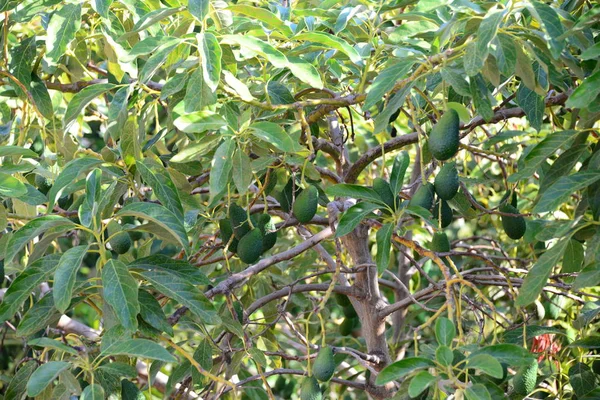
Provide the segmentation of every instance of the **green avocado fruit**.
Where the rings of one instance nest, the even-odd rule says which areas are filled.
[[[275,225],[272,220],[270,214],[261,214],[257,219],[259,229],[263,235],[263,242],[262,240],[263,247],[262,249],[263,253],[269,250],[276,244],[277,238],[277,231]]]
[[[237,247],[239,240],[235,237],[230,241],[231,237],[233,234],[233,230],[229,219],[220,219],[219,222],[220,235],[223,245],[229,244],[229,251],[236,253],[237,251]]]
[[[432,239],[431,244],[431,250],[438,253],[445,253],[450,251],[450,243],[446,233],[442,232],[435,232]]]
[[[453,213],[452,209],[446,201],[440,200],[434,205],[433,210],[433,215],[435,219],[440,219],[440,201],[441,203],[441,228],[445,228],[451,224],[453,220]]]
[[[434,199],[434,185],[428,182],[424,185],[420,186],[416,191],[409,202],[409,206],[419,206],[428,210],[431,211],[433,205]]]
[[[345,318],[340,325],[340,329],[339,331],[342,336],[348,336],[352,334],[357,325],[357,319],[355,318]]]
[[[318,190],[314,185],[310,185],[305,189],[297,196],[293,205],[293,215],[299,222],[303,223],[307,223],[312,220],[312,219],[316,213],[318,204],[318,197],[319,195]]]
[[[455,156],[458,151],[459,145],[459,124],[460,122],[458,113],[454,109],[450,109],[445,112],[432,129],[429,136],[429,149],[434,158],[441,161],[447,160]]]
[[[122,231],[115,234],[109,241],[110,246],[112,250],[119,254],[123,254],[127,252],[130,248],[132,244],[131,238],[127,232]]]
[[[516,240],[520,239],[525,234],[526,228],[526,223],[524,217],[520,216],[508,216],[502,215],[501,217],[503,228],[505,232],[511,239]],[[506,213],[515,214],[519,214],[519,212],[516,208],[509,204],[505,204],[500,207],[500,211]]]
[[[394,196],[391,190],[389,183],[383,178],[378,177],[373,180],[373,187],[374,191],[378,194],[382,201],[386,204],[393,210],[395,209]]]
[[[339,293],[334,293],[334,297],[337,304],[343,307],[345,307],[352,304],[350,300],[346,295]]]
[[[513,384],[515,393],[522,395],[526,395],[530,393],[535,389],[537,377],[538,367],[538,363],[536,359],[533,359],[529,365],[524,366],[519,369],[513,379]]]
[[[262,243],[263,237],[260,229],[256,228],[251,230],[240,239],[237,248],[237,254],[242,261],[248,264],[251,264],[257,261],[260,257],[262,253]]]
[[[314,376],[304,378],[300,388],[300,400],[322,400],[322,394],[318,382]]]
[[[249,232],[251,228],[248,220],[248,216],[247,212],[243,208],[238,205],[234,203],[230,205],[229,212],[229,217],[231,225],[234,234],[236,238],[240,240],[244,236]]]
[[[290,178],[285,186],[281,192],[277,193],[276,198],[280,204],[282,211],[288,213],[291,209],[293,201],[294,191],[294,183],[293,178]]]
[[[45,195],[48,193],[52,186],[52,182],[47,178],[43,176],[39,175],[35,175],[35,186],[36,186],[38,191],[39,191]]]
[[[459,187],[459,178],[455,162],[450,162],[444,164],[436,176],[434,182],[435,191],[439,198],[448,201],[454,197],[458,191]]]
[[[312,371],[313,375],[318,381],[322,382],[326,382],[330,380],[334,373],[336,366],[334,359],[334,355],[331,347],[327,346],[323,346],[319,351],[316,358],[314,362]]]

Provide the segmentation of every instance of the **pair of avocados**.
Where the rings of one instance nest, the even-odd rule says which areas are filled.
[[[256,262],[264,252],[268,251],[275,245],[277,238],[276,227],[269,214],[261,214],[257,217],[252,216],[248,217],[248,212],[237,204],[232,204],[229,209],[229,218],[219,220],[221,238],[224,244],[229,243],[229,250],[237,254],[242,261],[248,264]]]
[[[302,383],[300,390],[300,396],[301,400],[319,400],[323,398],[323,396],[318,382],[328,382],[333,376],[336,366],[332,348],[328,346],[323,346],[319,351],[313,364],[312,375],[305,378]]]

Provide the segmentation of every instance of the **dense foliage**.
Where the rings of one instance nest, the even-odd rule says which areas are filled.
[[[0,250],[3,301],[0,305],[0,389],[5,399],[144,398],[446,399],[600,398],[599,376],[600,250],[600,7],[592,1],[493,1],[439,0],[349,1],[95,0],[0,0]]]

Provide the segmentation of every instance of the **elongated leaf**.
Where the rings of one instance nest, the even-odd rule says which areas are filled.
[[[473,358],[480,354],[485,354],[491,356],[501,363],[516,367],[527,365],[534,357],[526,348],[512,344],[498,344],[494,345],[490,345],[475,351],[468,358]]]
[[[437,378],[426,371],[421,371],[414,376],[411,380],[408,389],[408,393],[411,398],[414,398],[418,396],[436,381]]]
[[[559,205],[566,203],[571,195],[577,191],[586,188],[593,183],[600,179],[600,171],[581,171],[571,175],[561,177],[543,193],[539,201],[533,209],[533,213],[538,213],[555,210]]]
[[[478,354],[468,358],[467,363],[468,367],[479,370],[495,378],[499,379],[503,377],[503,369],[501,364],[495,358],[490,355],[486,354]]]
[[[10,382],[8,386],[4,395],[4,400],[21,400],[25,396],[27,388],[27,383],[30,377],[38,366],[37,361],[33,360],[30,360],[21,365],[19,369],[14,376]]]
[[[249,157],[242,149],[238,148],[235,152],[233,156],[233,161],[232,170],[233,180],[238,191],[240,195],[245,194],[253,179],[252,169],[251,165],[251,161]]]
[[[403,183],[406,171],[409,165],[410,161],[410,156],[406,151],[402,151],[395,157],[389,182],[392,193],[395,197],[399,193],[402,188]]]
[[[105,300],[113,309],[123,327],[128,330],[134,332],[137,330],[137,315],[141,309],[138,300],[138,289],[136,280],[132,277],[128,271],[127,266],[118,260],[109,260],[103,267],[102,272],[103,296]]]
[[[374,134],[381,132],[386,129],[389,124],[389,120],[392,115],[401,107],[404,102],[406,97],[410,92],[414,83],[415,82],[411,82],[395,93],[388,102],[388,103],[382,112],[378,114],[375,120]],[[416,136],[414,140],[416,143]]]
[[[247,85],[236,77],[236,76],[227,70],[223,70],[224,79],[225,83],[232,88],[242,101],[250,102],[256,99],[254,97],[251,93]]]
[[[139,74],[139,80],[144,83],[147,83],[158,71],[165,63],[171,54],[178,45],[178,43],[170,43],[170,44],[160,47],[159,50],[150,56],[142,68]]]
[[[595,374],[589,366],[580,362],[578,362],[571,366],[568,371],[569,381],[572,387],[578,398],[581,398],[596,387],[596,378]]]
[[[285,152],[293,153],[303,149],[299,143],[295,142],[287,132],[277,124],[270,122],[264,121],[262,122],[256,122],[250,125],[249,129],[252,131],[253,135],[259,138]]]
[[[172,211],[179,220],[183,223],[183,207],[177,189],[170,176],[164,167],[155,163],[151,163],[149,160],[145,160],[136,164],[145,182],[152,188],[153,192],[159,200],[163,206]]]
[[[16,178],[10,175],[0,172],[0,195],[8,197],[19,197],[27,193],[27,189],[24,183],[23,183]]]
[[[204,21],[210,10],[210,0],[188,0],[188,11],[196,18],[200,21]]]
[[[165,314],[160,305],[153,295],[144,290],[140,289],[138,295],[140,306],[140,315],[144,321],[159,331],[167,333],[172,336],[173,334],[173,330],[167,319]]]
[[[267,91],[272,104],[276,105],[283,104],[292,104],[296,101],[293,96],[287,87],[283,84],[279,82],[275,81],[269,81],[267,84]]]
[[[382,385],[401,378],[415,371],[431,367],[435,365],[431,360],[421,357],[409,357],[386,366],[379,374],[376,379],[376,385]]]
[[[11,51],[11,61],[9,65],[10,70],[13,76],[27,88],[31,82],[32,64],[35,58],[36,52],[36,37],[34,36],[23,39],[20,44]],[[15,86],[15,90],[22,96],[27,95],[17,86]]]
[[[200,269],[184,260],[178,260],[160,254],[156,254],[151,256],[138,259],[129,264],[129,268],[139,270],[158,270],[177,275],[181,278],[186,280],[194,285],[210,285],[212,283]]]
[[[61,342],[47,337],[43,337],[41,338],[37,338],[29,340],[28,343],[29,346],[40,347],[48,348],[68,353],[73,355],[77,355],[77,350],[72,347],[68,346]]]
[[[27,383],[27,395],[30,397],[34,397],[42,393],[46,387],[56,379],[61,372],[71,367],[70,363],[62,361],[50,361],[37,368],[30,377]]]
[[[31,308],[24,314],[17,328],[16,336],[24,337],[33,335],[48,326],[53,325],[59,320],[61,315],[55,307],[52,293],[47,293]]]
[[[97,13],[103,18],[108,18],[109,16],[108,12],[109,12],[110,5],[112,4],[113,0],[93,0],[92,2],[92,6]]]
[[[226,127],[227,125],[226,121],[219,115],[207,110],[203,110],[190,114],[183,115],[179,117],[174,121],[174,125],[180,130],[187,133],[202,133],[209,130],[218,130]]]
[[[539,132],[541,130],[545,106],[544,98],[528,88],[522,83],[517,91],[516,98],[518,104],[524,111],[531,126]]]
[[[197,143],[192,144],[187,146],[169,160],[174,163],[184,163],[192,161],[197,160],[202,156],[205,155],[214,149],[218,144],[218,142],[221,137],[218,135],[210,135],[206,136]]]
[[[36,107],[44,117],[48,119],[52,119],[54,115],[53,105],[47,88],[45,83],[36,75],[32,73],[30,87],[30,92],[33,99]]]
[[[277,68],[284,68],[288,65],[288,61],[284,54],[282,53],[270,44],[261,40],[248,35],[223,35],[221,38],[221,44],[236,44],[244,48],[252,51],[263,56]]]
[[[228,7],[228,9],[235,13],[245,15],[260,21],[269,27],[275,29],[286,36],[290,37],[293,33],[290,27],[289,27],[273,13],[264,8],[255,7],[248,5],[236,4]]]
[[[399,61],[397,60],[392,61],[389,66],[382,71],[374,80],[367,95],[363,108],[365,111],[383,99],[385,94],[391,90],[395,85],[397,81],[405,77],[415,63],[415,60],[407,59]]]
[[[294,76],[314,88],[323,89],[323,83],[319,72],[312,64],[307,61],[299,57],[287,56],[288,61],[287,66]]]
[[[5,262],[10,263],[20,250],[22,250],[27,243],[46,231],[52,228],[60,226],[72,226],[75,224],[68,219],[57,215],[50,215],[31,220],[20,229],[12,234],[6,246],[5,255]]]
[[[143,202],[136,203],[130,203],[123,207],[115,216],[123,216],[130,215],[141,218],[147,219],[159,225],[173,236],[182,246],[186,253],[189,251],[189,242],[187,237],[187,233],[182,223],[173,212],[161,205],[153,203]]]
[[[361,202],[356,204],[344,212],[339,220],[338,226],[336,229],[336,237],[341,237],[346,235],[353,231],[361,222],[365,217],[377,209],[381,208],[383,206],[367,202]]]
[[[377,231],[376,238],[377,247],[376,262],[379,271],[384,271],[388,266],[390,258],[391,242],[392,235],[394,230],[394,224],[389,223],[384,225]]]
[[[348,43],[341,39],[332,35],[322,32],[307,32],[295,36],[294,38],[299,41],[308,41],[320,44],[328,48],[332,48],[340,51],[348,56],[352,62],[356,64],[361,62],[361,55],[351,46]]]
[[[446,346],[450,346],[456,334],[456,329],[452,321],[445,317],[441,317],[436,320],[435,331],[436,339],[440,345]]]
[[[600,262],[597,262],[585,267],[578,275],[573,284],[572,290],[580,290],[581,288],[597,286],[600,282]]]
[[[91,384],[86,386],[81,395],[79,400],[105,400],[105,392],[101,385],[97,384]]]
[[[119,36],[119,41],[123,41],[131,37],[136,35],[137,33],[147,29],[162,20],[183,10],[183,7],[180,8],[162,8],[154,10],[142,16],[136,23],[133,28],[129,30],[120,37]]]
[[[227,136],[217,149],[213,158],[213,162],[209,178],[209,186],[211,198],[214,198],[225,190],[227,186],[232,168],[233,166],[232,157],[236,147],[235,141]]]
[[[153,341],[145,339],[129,339],[127,340],[117,341],[107,348],[103,350],[101,354],[105,356],[110,355],[125,355],[138,358],[157,360],[167,362],[174,362],[178,360],[161,346]]]
[[[567,150],[560,155],[554,162],[548,171],[546,171],[542,177],[539,190],[541,194],[551,186],[561,177],[569,174],[580,159],[588,147],[584,140],[582,143],[575,143]]]
[[[337,184],[327,188],[326,193],[331,196],[338,197],[348,197],[361,200],[366,200],[380,204],[385,205],[376,191],[369,187],[365,187],[360,185],[352,184]]]
[[[549,43],[551,52],[554,59],[558,59],[564,47],[564,37],[563,39],[564,30],[557,13],[552,7],[544,3],[537,1],[532,1],[533,11],[532,13],[539,22],[539,23],[543,25],[547,33],[550,37]]]
[[[500,24],[505,14],[505,9],[493,10],[486,15],[479,26],[478,31],[476,45],[476,56],[478,59],[477,64],[483,66],[488,55],[490,43],[495,37]]]
[[[61,172],[56,179],[52,187],[48,193],[49,207],[48,207],[51,211],[58,198],[61,197],[63,189],[74,182],[80,174],[86,174],[91,169],[103,163],[102,160],[90,157],[85,157],[72,160],[66,164]]]
[[[82,261],[87,252],[89,245],[82,245],[71,248],[64,252],[59,261],[54,276],[53,293],[55,306],[59,311],[63,313],[66,311],[70,304],[75,283],[76,276]]]
[[[25,158],[39,158],[38,154],[31,150],[20,146],[12,146],[8,145],[6,146],[0,146],[0,157],[11,156],[21,156]]]
[[[492,400],[491,396],[486,388],[483,384],[475,384],[466,388],[464,393],[467,400]]]
[[[598,71],[586,78],[574,91],[566,102],[566,107],[579,108],[587,108],[592,104],[600,93],[600,71]]]
[[[74,38],[81,25],[81,14],[82,8],[81,4],[68,3],[53,14],[48,25],[46,37],[46,51],[45,56],[50,65],[56,65],[67,49],[67,47]]]
[[[115,88],[117,86],[108,82],[103,84],[97,84],[89,86],[83,89],[74,96],[68,104],[63,120],[63,126],[65,131],[68,131],[71,126],[80,114],[88,104],[99,96]]]
[[[440,71],[444,80],[449,83],[456,92],[457,93],[462,96],[471,96],[469,85],[462,74],[450,68],[444,68]]]
[[[217,38],[211,33],[204,33],[198,35],[199,50],[201,55],[201,60],[204,80],[212,90],[214,92],[217,88],[220,80],[222,51]]]

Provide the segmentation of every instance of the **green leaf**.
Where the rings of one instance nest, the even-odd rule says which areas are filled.
[[[184,260],[178,260],[160,254],[156,254],[151,256],[138,259],[128,265],[130,269],[149,270],[147,271],[157,270],[176,275],[194,285],[210,285],[212,283],[201,270],[197,267]]]
[[[596,388],[596,378],[595,374],[588,365],[579,362],[572,365],[569,369],[568,374],[569,378],[569,382],[578,398],[585,395],[589,392]]]
[[[236,147],[236,143],[231,137],[226,137],[216,151],[214,156],[209,178],[209,186],[211,198],[216,198],[216,196],[222,193],[227,187],[231,171],[233,166],[232,157]]]
[[[232,169],[233,180],[238,191],[241,196],[246,193],[253,179],[252,167],[251,166],[251,161],[248,155],[239,147],[235,152],[233,156],[233,162]]]
[[[533,8],[529,7],[529,9],[533,11],[532,14],[545,29],[550,38],[549,43],[551,52],[554,59],[559,59],[561,53],[564,47],[564,38],[562,38],[563,34],[565,33],[557,13],[553,8],[546,4],[536,1],[532,1],[531,4]]]
[[[118,260],[109,260],[102,269],[102,275],[103,295],[104,299],[113,309],[122,326],[133,333],[137,330],[137,315],[140,311],[140,306],[138,300],[138,290],[137,281],[132,277],[124,263]]]
[[[217,38],[211,33],[202,33],[197,36],[198,43],[204,80],[214,93],[217,88],[220,80],[222,51]]]
[[[51,98],[44,82],[36,75],[32,73],[30,87],[30,92],[35,104],[37,108],[44,117],[48,119],[52,119],[54,115],[54,112]]]
[[[600,348],[600,336],[593,335],[593,336],[586,337],[582,339],[577,340],[569,344],[568,347],[575,347],[585,349],[595,349]]]
[[[356,64],[360,63],[362,60],[360,54],[351,46],[343,40],[330,34],[322,32],[305,32],[293,38],[299,41],[308,41],[320,44],[328,49],[333,48],[347,55],[352,62]]]
[[[39,158],[38,154],[31,150],[20,146],[13,146],[7,145],[5,146],[0,146],[0,157],[13,156],[21,156],[25,158]]]
[[[566,203],[571,195],[575,192],[583,189],[587,187],[600,179],[600,171],[581,171],[571,175],[561,177],[543,193],[540,199],[531,212],[537,213],[553,211],[561,205]]]
[[[478,59],[476,63],[482,67],[484,65],[488,55],[491,41],[495,38],[500,24],[505,14],[505,10],[503,9],[498,10],[493,8],[484,18],[479,25],[476,43],[476,56]]]
[[[165,332],[173,337],[173,330],[166,317],[166,316],[159,303],[154,296],[145,290],[139,289],[138,298],[140,305],[140,315],[144,321],[154,328],[161,332]]]
[[[400,79],[404,78],[411,69],[415,63],[415,61],[410,59],[405,59],[403,60],[393,60],[384,70],[380,72],[374,80],[371,86],[364,103],[363,108],[365,110],[369,109],[384,98],[385,94],[391,90]]]
[[[438,379],[426,371],[421,371],[415,375],[411,380],[408,389],[408,393],[411,398],[414,398],[418,396],[434,383]]]
[[[585,267],[578,275],[573,284],[572,289],[575,290],[580,290],[581,288],[597,286],[600,282],[600,262],[596,262],[592,264]],[[566,253],[565,258],[566,260]]]
[[[188,0],[188,10],[193,17],[197,18],[202,23],[206,17],[209,13],[210,9],[210,0]]]
[[[588,146],[585,140],[588,137],[584,131],[585,138],[582,142],[578,142],[575,138],[575,143],[568,149],[561,154],[553,163],[549,170],[546,171],[541,178],[540,188],[539,190],[540,194],[546,190],[561,177],[569,174],[587,150]]]
[[[410,162],[410,156],[406,151],[402,151],[395,157],[389,182],[392,193],[395,196],[401,191],[406,171],[408,167]]]
[[[274,14],[267,9],[255,7],[248,5],[237,4],[235,5],[230,5],[227,9],[237,14],[242,14],[262,22],[269,27],[274,29],[286,36],[289,37],[293,35],[292,29],[288,26]]]
[[[28,88],[31,82],[32,64],[34,62],[36,54],[36,36],[32,36],[22,40],[19,46],[14,47],[10,53],[11,57],[9,68],[12,75],[27,88]],[[15,91],[21,96],[27,95],[17,86],[15,86]]]
[[[511,71],[520,78],[522,83],[531,90],[535,91],[537,87],[536,84],[536,75],[533,69],[533,61],[527,56],[523,50],[522,45],[518,42],[514,42],[514,48],[516,52],[516,61],[515,70]]]
[[[481,70],[483,68],[484,62],[478,54],[476,42],[471,42],[467,44],[465,50],[465,54],[463,58],[463,62],[465,73],[470,77],[477,75]]]
[[[580,272],[583,265],[584,255],[584,249],[582,243],[576,240],[572,239],[568,242],[563,258],[563,262],[561,272],[564,273],[573,273]]]
[[[54,302],[58,311],[64,313],[70,305],[77,273],[90,245],[80,245],[69,249],[63,253],[59,261],[54,275],[53,292]]]
[[[296,101],[293,96],[287,87],[279,82],[275,81],[269,81],[267,84],[267,92],[272,104],[276,105],[285,104],[292,104]]]
[[[314,88],[321,89],[323,88],[323,83],[320,75],[318,70],[309,62],[299,57],[287,56],[288,61],[287,66],[294,76],[298,78],[298,79]]]
[[[584,51],[582,52],[580,56],[582,60],[586,60],[595,59],[599,57],[600,57],[600,42],[599,42],[594,45],[588,48]]]
[[[79,115],[89,103],[101,95],[115,88],[116,85],[109,83],[103,83],[99,84],[96,84],[86,87],[74,95],[70,102],[69,101],[64,115],[63,122],[64,131],[68,131]]]
[[[495,54],[498,66],[500,70],[504,75],[509,76],[515,72],[517,56],[516,48],[512,36],[505,34],[500,33],[497,37],[496,54]]]
[[[503,369],[501,364],[495,358],[488,354],[478,354],[469,357],[467,361],[467,367],[475,369],[481,371],[492,377],[500,379],[503,377]]]
[[[174,125],[180,130],[187,133],[202,133],[206,131],[219,130],[226,127],[227,125],[226,121],[219,115],[207,110],[203,110],[190,114],[183,115],[174,120]]]
[[[491,103],[490,98],[491,95],[481,75],[477,73],[477,75],[470,77],[470,87],[471,95],[473,99],[473,104],[478,114],[480,114],[485,121],[489,121],[493,118],[494,114]]]
[[[183,6],[179,8],[160,8],[147,13],[140,18],[133,27],[132,29],[128,29],[126,33],[119,37],[118,41],[122,42],[130,38],[140,32],[149,28],[160,21],[166,18],[183,10]]]
[[[37,360],[31,360],[22,364],[10,382],[4,394],[4,400],[20,400],[25,396],[27,388],[27,383],[30,377],[38,366]]]
[[[213,352],[212,347],[208,339],[204,339],[199,342],[197,347],[193,355],[194,360],[196,360],[204,370],[210,371],[213,365],[213,358],[212,360]]]
[[[527,154],[523,160],[524,166],[516,173],[508,177],[508,182],[513,183],[517,182],[522,179],[530,177],[547,159],[551,155],[566,144],[572,141],[577,132],[572,130],[553,132],[539,143]]]
[[[541,292],[547,281],[553,269],[562,257],[565,249],[569,241],[570,237],[565,237],[559,241],[552,247],[543,253],[528,273],[520,289],[516,302],[516,306],[525,306],[534,302]]]
[[[60,59],[65,53],[69,44],[74,38],[81,25],[81,18],[82,4],[67,3],[52,15],[46,31],[46,49],[45,56],[51,66],[57,65]]]
[[[167,362],[177,362],[176,358],[160,345],[150,340],[144,339],[128,339],[126,340],[118,341],[102,351],[101,356],[118,355],[126,355],[132,357],[146,359],[157,360]]]
[[[598,71],[586,78],[575,90],[567,100],[565,106],[572,108],[588,108],[592,104],[593,104],[597,96],[600,95],[600,71]]]
[[[163,206],[172,211],[179,220],[183,222],[184,211],[181,202],[178,191],[169,174],[163,166],[146,159],[146,160],[137,163],[137,167],[145,183],[149,185],[152,189],[154,194],[159,200]]]
[[[376,134],[385,130],[388,126],[390,117],[401,107],[404,102],[406,97],[410,92],[415,82],[411,82],[396,92],[391,98],[386,106],[383,111],[379,113],[375,119],[374,124],[375,125],[374,129],[373,134]],[[416,136],[415,141],[416,143]]]
[[[125,363],[119,362],[111,362],[111,363],[100,365],[98,368],[112,375],[123,377],[134,378],[138,376],[136,368],[133,366]]]
[[[284,68],[288,66],[288,61],[284,54],[282,53],[270,44],[261,40],[248,35],[236,35],[225,35],[221,36],[221,44],[236,44],[245,49],[261,55],[277,68]]]
[[[351,207],[343,213],[339,221],[338,227],[336,229],[336,237],[342,237],[352,232],[361,222],[364,218],[375,210],[380,208],[383,206],[367,202],[360,202]]]
[[[204,137],[198,142],[188,145],[179,151],[176,155],[171,158],[170,162],[177,163],[184,163],[192,161],[197,160],[202,156],[207,154],[211,151],[218,145],[218,141],[221,139],[221,135],[208,135]]]
[[[377,232],[376,237],[377,248],[376,259],[376,263],[379,271],[381,272],[387,269],[390,260],[391,240],[395,225],[391,223],[387,223],[382,226]]]
[[[74,223],[70,219],[55,215],[50,215],[31,220],[20,229],[12,234],[5,249],[5,262],[8,263],[12,261],[19,251],[21,251],[26,244],[41,234],[52,228],[60,226],[74,226]]]
[[[93,0],[92,2],[92,6],[97,13],[103,18],[108,19],[109,17],[109,10],[111,3],[112,5],[113,0]]]
[[[87,386],[86,386],[82,393],[80,397],[80,400],[104,400],[105,398],[105,394],[104,390],[101,385],[97,384],[91,384]]]
[[[224,79],[225,83],[232,88],[242,101],[251,102],[255,100],[254,96],[251,93],[247,85],[236,77],[236,76],[227,70],[223,70]]]
[[[450,84],[457,94],[464,96],[471,96],[469,84],[461,73],[456,70],[446,67],[447,68],[442,68],[440,72],[443,79]]]
[[[439,345],[441,346],[438,346],[435,353],[436,357],[436,361],[441,365],[445,367],[451,366],[454,358],[454,354],[452,350],[448,347],[443,345]]]
[[[470,386],[465,389],[465,396],[467,400],[492,400],[491,396],[486,388],[483,384],[475,384]]]
[[[8,197],[19,197],[27,193],[27,189],[24,183],[23,183],[16,178],[10,175],[0,172],[0,195]]]
[[[71,367],[70,363],[62,361],[51,361],[42,365],[32,373],[27,383],[27,395],[30,397],[35,397],[42,393],[46,387],[52,383],[58,376],[61,372]]]
[[[283,152],[294,153],[304,149],[300,144],[294,141],[292,136],[285,131],[281,126],[272,122],[262,121],[260,122],[256,122],[250,125],[249,128],[256,137],[274,146]]]
[[[141,218],[147,219],[159,225],[173,236],[182,246],[186,254],[189,250],[189,243],[186,231],[182,223],[173,212],[161,205],[147,202],[138,202],[125,205],[115,216],[123,216],[130,215]]]
[[[421,357],[409,357],[393,363],[385,367],[379,374],[376,379],[376,385],[385,385],[385,384],[401,378],[417,370],[429,368],[435,365],[431,360]]]
[[[367,200],[385,206],[385,204],[375,190],[371,188],[355,184],[337,184],[326,188],[326,192],[329,196],[340,197],[348,197],[361,200]]]
[[[545,106],[544,98],[528,88],[524,84],[520,84],[516,94],[516,99],[517,103],[524,111],[531,126],[539,132],[541,130]]]
[[[338,34],[343,31],[346,27],[349,21],[362,9],[361,5],[358,5],[354,7],[344,7],[338,16],[335,24],[334,31],[335,34]]]
[[[77,350],[57,340],[52,339],[47,337],[40,338],[30,339],[27,343],[29,346],[49,348],[50,349],[57,350],[68,353],[74,355],[78,354]]]
[[[435,328],[435,333],[437,341],[440,345],[449,346],[452,344],[452,341],[455,337],[456,333],[456,329],[453,322],[447,318],[443,317],[439,317],[436,321]]]
[[[491,356],[501,363],[516,367],[528,365],[534,357],[526,348],[512,344],[497,344],[484,347],[471,353],[469,358],[473,358],[480,354],[485,354]]]
[[[139,81],[143,83],[147,83],[159,70],[173,52],[175,48],[180,44],[177,43],[173,43],[160,47],[159,50],[150,56],[142,68],[139,74]]]
[[[49,205],[48,208],[49,210],[53,209],[54,205],[58,198],[62,195],[63,189],[74,182],[80,174],[86,174],[91,169],[103,163],[103,161],[96,158],[89,157],[85,157],[72,160],[66,164],[54,182],[48,194]]]
[[[58,322],[61,315],[55,307],[52,293],[47,293],[31,308],[24,314],[17,328],[16,336],[24,337],[33,335],[43,329]]]

